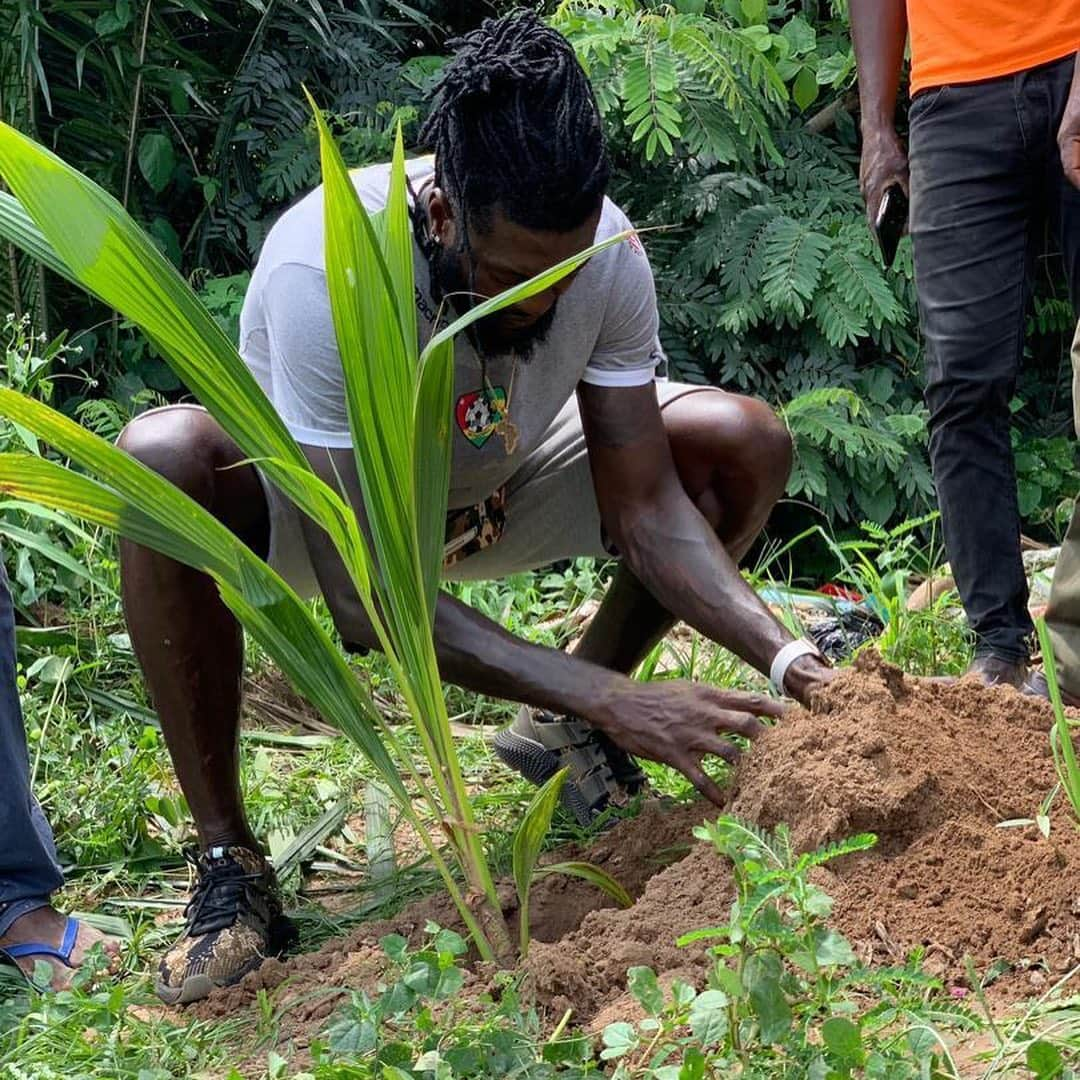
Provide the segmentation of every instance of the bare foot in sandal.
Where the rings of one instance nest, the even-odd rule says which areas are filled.
[[[88,924],[65,916],[48,905],[31,911],[17,919],[0,938],[0,954],[16,964],[27,977],[32,977],[38,961],[44,961],[54,968],[50,986],[55,991],[66,989],[94,946],[100,943],[109,962],[109,971],[118,969],[120,944],[118,939],[106,935]]]

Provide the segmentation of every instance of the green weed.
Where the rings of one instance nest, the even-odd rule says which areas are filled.
[[[545,1080],[556,1075],[572,1080],[596,1073],[590,1040],[580,1035],[564,1035],[560,1030],[545,1040],[537,1014],[523,1003],[514,980],[506,974],[496,980],[495,993],[477,1001],[463,1002],[459,996],[466,980],[461,964],[466,944],[458,934],[428,923],[426,944],[419,951],[410,951],[404,938],[392,934],[380,943],[390,961],[389,972],[374,994],[354,992],[326,1029],[325,1038],[312,1048],[315,1061],[310,1080],[449,1080],[456,1077],[495,1080],[511,1076],[529,1080]]]
[[[711,841],[732,864],[736,890],[728,924],[685,934],[679,945],[711,940],[714,964],[703,992],[676,978],[666,989],[647,966],[629,970],[629,989],[647,1016],[637,1023],[617,1022],[604,1029],[601,1059],[618,1063],[612,1076],[621,1080],[682,1080],[735,1075],[750,1078],[840,1078],[854,1076],[901,1078],[936,1075],[940,1057],[936,1024],[969,1029],[979,1024],[968,1012],[953,1005],[936,1006],[930,994],[941,987],[913,966],[893,971],[870,971],[860,966],[848,941],[827,924],[832,900],[807,877],[812,868],[872,846],[876,838],[862,834],[812,853],[795,855],[786,826],[769,833],[728,816],[695,829],[697,837]]]

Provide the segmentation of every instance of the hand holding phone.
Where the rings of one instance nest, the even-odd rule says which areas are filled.
[[[907,196],[900,184],[892,184],[887,188],[882,197],[873,228],[874,235],[881,250],[886,268],[891,267],[894,262],[899,242],[907,227],[909,206]]]

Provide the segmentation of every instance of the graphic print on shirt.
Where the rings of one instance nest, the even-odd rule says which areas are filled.
[[[481,448],[489,439],[504,416],[506,405],[506,391],[501,385],[485,389],[479,389],[462,395],[458,398],[455,409],[456,422],[463,435],[477,449]]]

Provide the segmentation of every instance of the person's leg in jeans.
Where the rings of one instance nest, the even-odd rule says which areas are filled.
[[[911,219],[921,323],[926,346],[927,402],[931,416],[930,450],[949,559],[968,618],[977,636],[975,669],[988,681],[1021,682],[1025,674],[1032,625],[1027,610],[1027,587],[1020,554],[1020,523],[1009,434],[1011,401],[1021,357],[1032,252],[1041,228],[1046,155],[1052,145],[1044,68],[978,84],[952,86],[919,95],[912,104],[910,142],[912,207]]]
[[[67,920],[52,908],[49,896],[64,884],[50,828],[30,789],[29,762],[17,687],[13,608],[6,574],[0,562],[0,779],[0,895],[0,948],[34,942],[60,946]],[[105,940],[96,930],[81,925],[70,959],[76,967],[94,943]],[[57,968],[53,985],[60,986],[67,981],[67,974]],[[35,957],[18,961],[24,971],[33,972]],[[117,944],[109,942],[105,951],[115,953]]]

